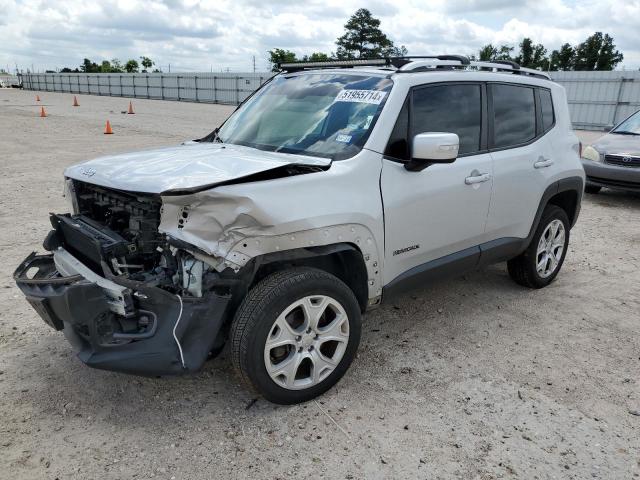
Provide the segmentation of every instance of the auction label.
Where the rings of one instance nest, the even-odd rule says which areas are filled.
[[[365,103],[379,105],[385,97],[387,92],[372,90],[342,90],[337,96],[335,100],[337,102],[348,102]]]

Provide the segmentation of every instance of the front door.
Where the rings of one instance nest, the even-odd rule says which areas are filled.
[[[485,240],[485,230],[492,190],[492,158],[486,151],[486,140],[482,125],[484,104],[483,85],[473,83],[436,84],[415,89],[410,93],[391,136],[383,164],[381,183],[385,223],[385,285],[411,269],[452,254],[468,255],[471,248],[472,260],[478,260],[474,248]],[[455,132],[460,138],[459,156],[453,164],[434,164],[419,172],[406,171],[404,164],[410,157],[410,143],[414,135],[425,132]]]

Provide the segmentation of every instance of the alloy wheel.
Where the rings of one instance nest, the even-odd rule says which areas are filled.
[[[318,384],[328,377],[339,364],[346,350],[349,338],[349,321],[345,310],[339,302],[329,296],[321,295],[303,297],[290,305],[277,317],[270,330],[264,346],[264,361],[267,372],[274,382],[284,388],[294,390],[306,389]]]
[[[536,264],[536,268],[538,275],[542,278],[547,278],[555,272],[561,260],[564,249],[566,232],[563,222],[557,219],[555,219],[548,224],[540,238],[537,249]]]

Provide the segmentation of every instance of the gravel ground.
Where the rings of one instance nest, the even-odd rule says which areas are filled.
[[[562,273],[553,285],[537,292],[521,288],[510,281],[502,264],[418,291],[366,315],[359,355],[343,381],[317,401],[286,408],[252,398],[232,371],[228,351],[206,365],[202,373],[182,378],[147,379],[89,369],[76,359],[63,336],[46,326],[26,303],[10,276],[23,257],[39,247],[48,229],[47,212],[67,209],[61,195],[63,169],[70,164],[102,154],[171,144],[204,135],[230,113],[231,107],[134,99],[135,115],[123,115],[128,99],[78,95],[80,107],[72,108],[72,95],[40,93],[49,118],[39,118],[34,93],[0,89],[0,244],[2,251],[0,270],[0,470],[14,479],[160,478],[165,479],[236,478],[282,479],[286,478],[559,479],[627,479],[640,477],[640,196],[609,191],[585,198]],[[111,121],[115,135],[102,135],[106,119]]]

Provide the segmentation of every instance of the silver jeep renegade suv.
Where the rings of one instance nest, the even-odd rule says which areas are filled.
[[[559,273],[568,249],[569,233],[578,216],[585,176],[580,160],[578,139],[572,132],[564,90],[543,73],[506,62],[472,62],[458,55],[341,62],[282,64],[282,70],[241,105],[225,123],[204,138],[168,148],[100,158],[66,169],[65,178],[71,213],[50,215],[53,229],[44,241],[45,255],[32,254],[15,270],[16,281],[29,302],[49,326],[63,331],[83,362],[92,367],[143,375],[175,374],[196,371],[229,340],[233,361],[241,377],[267,399],[280,404],[306,401],[329,389],[344,375],[354,358],[360,339],[362,314],[403,290],[496,262],[507,261],[510,276],[523,287],[540,288],[550,284]]]

